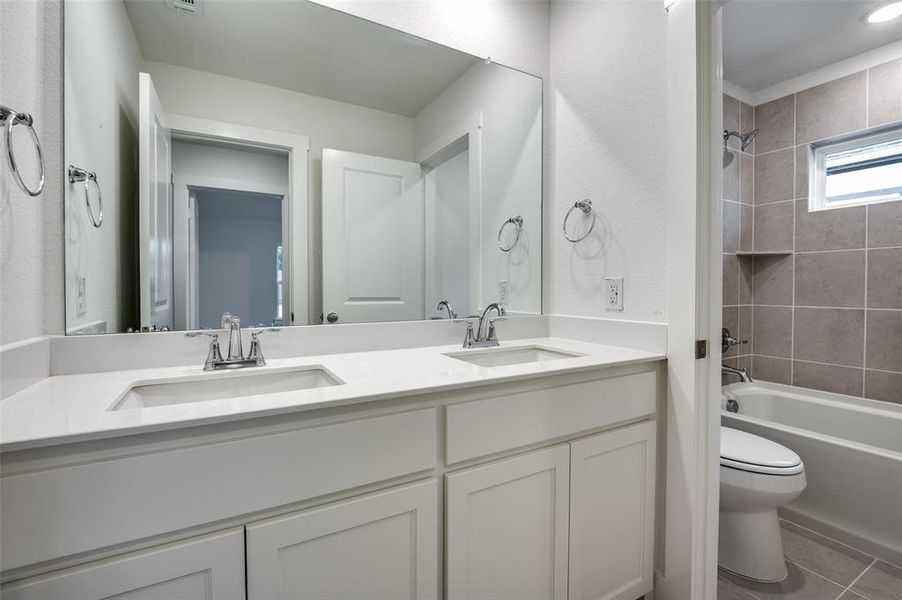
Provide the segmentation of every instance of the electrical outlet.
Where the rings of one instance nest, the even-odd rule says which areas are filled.
[[[499,303],[501,304],[505,304],[508,302],[509,292],[509,280],[500,280],[499,283],[499,291],[498,289]]]
[[[83,315],[87,312],[86,307],[86,281],[85,277],[77,277],[76,280],[77,293],[76,302],[76,314],[79,316]]]
[[[606,310],[610,310],[623,311],[623,277],[605,277],[604,302]]]

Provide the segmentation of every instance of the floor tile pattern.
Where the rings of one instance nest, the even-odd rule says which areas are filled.
[[[781,520],[784,549],[789,575],[783,582],[768,584],[754,582],[723,570],[719,570],[718,587],[718,600],[902,600],[902,568],[887,563],[858,550],[785,520]]]

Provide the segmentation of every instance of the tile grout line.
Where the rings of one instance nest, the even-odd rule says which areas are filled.
[[[758,307],[775,308],[803,309],[812,310],[835,310],[862,311],[885,312],[902,312],[902,308],[867,308],[863,306],[855,306],[803,305],[799,305],[795,306],[787,304],[757,304]]]
[[[867,598],[855,592],[850,589],[879,561],[874,557],[870,564],[841,592],[839,596],[837,596],[837,600],[843,596],[847,592],[851,591],[856,594],[863,598]]]
[[[847,543],[838,540],[825,534],[790,520],[781,517],[778,519],[784,522],[822,538],[829,540],[834,543],[859,553],[874,561],[880,561],[880,559],[869,553],[852,546]],[[868,566],[864,568],[867,570]]]
[[[843,588],[842,584],[831,579],[826,576],[811,569],[803,566],[787,558],[784,560],[797,568],[832,584],[839,588]],[[862,570],[862,574],[870,568],[870,564]],[[838,597],[838,599],[846,590],[842,589]],[[854,580],[857,581],[861,574]]]
[[[866,398],[867,346],[868,297],[869,282],[868,279],[868,270],[869,254],[867,248],[869,245],[869,206],[865,205],[865,239],[864,262],[864,299],[863,332],[862,368],[861,391],[861,396]]]
[[[796,240],[797,236],[796,205],[793,200],[792,211],[793,222],[792,233],[792,302],[793,308],[791,312],[790,345],[790,354],[793,359],[790,363],[790,383],[795,386],[795,329],[796,281]],[[795,151],[798,135],[798,122],[797,118],[798,104],[798,94],[793,94],[793,140],[792,161],[793,167],[792,172],[793,182],[792,180],[793,197],[799,193],[796,188],[797,178],[797,171],[798,167],[796,158],[798,153]]]

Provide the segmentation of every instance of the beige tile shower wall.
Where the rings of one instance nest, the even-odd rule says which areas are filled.
[[[754,120],[760,131],[754,148],[752,219],[745,229],[751,229],[754,252],[787,251],[786,255],[739,258],[750,278],[752,331],[751,372],[758,379],[902,403],[902,201],[809,213],[808,208],[807,143],[902,120],[902,58],[754,107]]]
[[[734,336],[749,343],[730,349],[725,355],[727,364],[749,369],[751,365],[752,310],[751,263],[736,253],[752,250],[753,241],[754,165],[754,144],[745,151],[740,151],[740,141],[734,137],[729,139],[726,157],[731,155],[733,160],[724,168],[723,191],[723,326],[729,329]],[[728,96],[724,96],[723,105],[724,128],[730,131],[745,132],[755,128],[753,107]]]

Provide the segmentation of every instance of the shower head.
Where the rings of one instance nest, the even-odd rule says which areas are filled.
[[[740,141],[742,151],[745,151],[752,143],[755,139],[760,129],[757,128],[752,131],[747,133],[742,133],[725,130],[723,136],[725,145],[730,137],[737,137]]]

